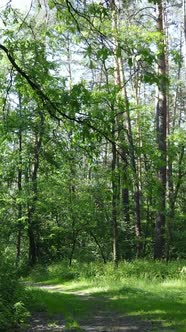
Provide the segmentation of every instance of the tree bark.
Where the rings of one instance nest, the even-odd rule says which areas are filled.
[[[117,213],[117,196],[118,198],[117,191],[118,191],[117,184],[117,178],[116,174],[117,166],[117,156],[116,147],[114,143],[112,146],[112,235],[113,253],[113,261],[117,266],[118,258],[118,234]]]
[[[21,235],[22,227],[22,220],[21,222],[22,214],[22,204],[20,201],[18,204],[18,228],[17,235],[16,254],[16,264],[18,265],[20,259],[21,249],[21,241],[22,233]],[[19,132],[19,156],[18,175],[18,192],[19,196],[21,196],[22,190],[22,130],[20,127]]]
[[[38,199],[38,176],[40,157],[40,152],[42,144],[43,133],[44,129],[44,117],[42,113],[40,113],[40,132],[35,134],[35,142],[34,151],[33,162],[31,166],[32,167],[31,176],[31,185],[32,191],[31,193],[32,197],[31,201],[28,205],[28,227],[29,249],[29,259],[30,265],[34,265],[38,260],[39,254],[39,245],[38,241],[39,237],[39,223],[38,218],[36,214],[36,206]]]
[[[159,81],[157,94],[156,117],[157,142],[159,154],[158,166],[157,171],[158,190],[157,205],[157,212],[155,224],[155,233],[154,256],[155,259],[161,259],[164,257],[165,243],[165,233],[166,211],[166,165],[167,161],[166,140],[166,133],[167,111],[167,97],[166,60],[165,38],[163,18],[163,3],[161,0],[157,5],[157,31],[161,33],[162,37],[162,41],[159,43],[158,48],[159,53],[158,58],[158,67]]]
[[[183,28],[184,36],[184,53],[183,51],[184,55],[184,60],[185,66],[186,68],[186,0],[183,0],[183,6],[182,4],[183,10],[183,24],[184,30]]]

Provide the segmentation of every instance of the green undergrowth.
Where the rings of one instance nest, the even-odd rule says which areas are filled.
[[[23,301],[24,296],[22,296],[24,292],[23,288],[20,284],[18,278],[18,273],[14,263],[13,259],[7,255],[7,258],[1,251],[0,256],[1,257],[0,264],[0,331],[18,331],[21,327],[26,326],[29,316],[29,312],[26,307]]]
[[[98,300],[102,299],[102,306],[108,310],[115,311],[142,319],[160,322],[163,327],[171,328],[175,331],[183,332],[186,331],[186,262],[172,262],[168,264],[161,262],[134,261],[136,262],[122,262],[117,268],[110,264],[101,264],[95,263],[78,265],[75,261],[74,266],[69,267],[64,263],[53,264],[47,267],[37,266],[32,272],[27,280],[38,285],[53,284],[53,289],[49,291],[35,287],[27,287],[27,294],[29,294],[30,302],[31,310],[37,310],[37,305],[42,310],[47,310],[50,315],[61,313],[67,321],[77,321],[92,315],[96,312]]]
[[[162,280],[170,278],[175,279],[186,279],[186,261],[180,261],[167,263],[163,262],[137,260],[132,262],[127,262],[127,261],[119,263],[117,268],[111,263],[104,264],[102,263],[88,263],[80,264],[75,261],[72,266],[69,266],[67,262],[64,262],[47,265],[38,265],[34,268],[30,274],[25,280],[36,282],[57,284],[61,282],[64,282],[72,280],[93,279],[103,279],[105,280],[108,276],[108,280],[115,279],[119,280],[120,278],[129,277],[152,280]]]
[[[93,310],[93,303],[88,299],[83,301],[80,297],[73,294],[64,293],[56,291],[52,292],[41,289],[36,288],[28,287],[27,292],[29,299],[28,307],[31,312],[38,311],[47,311],[49,315],[61,314],[65,319],[68,323],[72,321],[76,321],[77,318],[86,318],[89,313]]]

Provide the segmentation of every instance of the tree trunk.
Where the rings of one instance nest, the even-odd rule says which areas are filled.
[[[163,5],[161,0],[157,6],[157,31],[161,33],[164,39],[159,43],[158,48],[159,53],[158,58],[158,68],[159,80],[157,98],[156,113],[156,117],[157,142],[159,154],[160,155],[158,163],[157,175],[158,187],[157,208],[157,212],[155,224],[155,234],[154,257],[156,259],[161,259],[164,257],[165,241],[165,232],[166,210],[166,161],[167,157],[166,146],[166,132],[167,110],[167,86],[166,73],[167,75],[166,66],[166,60],[165,39],[163,19]]]
[[[31,193],[32,197],[31,201],[28,205],[28,227],[29,249],[29,260],[31,265],[33,265],[37,262],[39,255],[39,245],[38,241],[39,235],[39,224],[38,217],[36,214],[36,206],[38,199],[38,181],[37,183],[39,166],[40,156],[40,152],[42,144],[43,133],[44,129],[44,118],[42,113],[40,113],[40,132],[35,134],[35,142],[34,151],[33,162],[31,166],[32,167],[31,178],[31,185],[32,191]]]
[[[21,235],[22,229],[22,204],[20,201],[18,204],[18,222],[17,229],[18,227],[17,234],[16,255],[16,265],[18,265],[20,259],[21,251],[21,241],[22,233]],[[22,191],[22,128],[19,128],[18,136],[19,152],[18,174],[18,180],[17,185],[19,198],[21,197]],[[20,116],[21,119],[21,98],[19,98]]]
[[[135,149],[133,140],[133,136],[131,124],[129,103],[128,98],[125,81],[124,62],[121,54],[116,51],[120,48],[120,41],[119,41],[116,33],[116,37],[114,38],[115,48],[115,61],[114,65],[115,69],[115,84],[119,86],[124,98],[125,102],[125,111],[126,115],[120,115],[117,117],[118,127],[118,132],[121,124],[123,128],[119,135],[119,141],[122,147],[126,139],[125,135],[125,131],[127,132],[128,146],[129,153],[130,163],[132,170],[134,186],[134,214],[135,224],[136,246],[136,255],[138,258],[141,254],[142,249],[141,244],[141,213],[140,198],[141,194],[140,192],[139,177],[137,171],[135,153]],[[120,29],[119,28],[122,11],[124,12],[123,3],[118,0],[116,3],[113,1],[111,2],[112,16],[112,26],[116,32]],[[128,221],[130,220],[129,213],[129,193],[127,193],[128,188],[127,188],[125,183],[125,192],[124,190],[125,196],[123,194],[123,203],[124,203],[123,210],[125,214],[124,216]],[[124,148],[122,152],[123,157],[122,160],[123,166],[122,168],[125,173],[127,172],[126,167],[128,157]],[[124,202],[124,197],[127,200]]]
[[[38,254],[36,242],[36,234],[35,230],[33,226],[33,222],[32,218],[33,218],[32,214],[29,210],[28,217],[28,230],[29,248],[29,262],[30,266],[34,266],[36,263],[38,259]]]
[[[16,264],[18,264],[20,259],[21,249],[21,231],[22,225],[21,227],[22,219],[22,204],[20,201],[18,204],[18,226],[17,239],[17,243],[16,248],[17,246],[16,255]],[[22,152],[22,131],[20,128],[19,133],[19,157],[18,174],[18,180],[17,184],[19,196],[21,196],[22,190]]]
[[[183,28],[184,36],[184,53],[183,51],[184,55],[184,59],[185,66],[186,68],[186,0],[183,0],[183,22],[184,30]]]
[[[123,212],[124,220],[127,225],[129,225],[130,221],[130,210],[129,203],[130,205],[129,196],[129,192],[128,188],[122,188],[122,200]]]
[[[117,213],[117,196],[118,198],[117,191],[118,191],[117,184],[117,178],[116,174],[117,164],[117,155],[116,148],[115,144],[112,144],[112,235],[113,253],[113,261],[117,266],[118,258],[118,245],[117,241],[118,235]]]
[[[141,195],[139,179],[139,176],[136,163],[135,148],[133,138],[132,128],[131,124],[130,111],[128,98],[126,88],[124,88],[124,93],[126,105],[127,123],[126,121],[127,128],[127,132],[129,147],[129,154],[131,167],[133,176],[134,196],[134,217],[135,225],[136,245],[136,256],[140,258],[142,251],[141,230],[141,204],[140,199]]]

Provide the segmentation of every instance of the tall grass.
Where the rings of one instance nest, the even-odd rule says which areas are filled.
[[[186,261],[179,261],[167,263],[162,262],[139,260],[134,261],[130,262],[125,261],[118,264],[118,267],[116,267],[111,263],[104,264],[96,262],[90,263],[80,264],[76,262],[70,267],[66,262],[61,262],[49,265],[50,266],[37,265],[32,271],[27,280],[31,280],[35,282],[39,282],[54,283],[64,282],[72,280],[80,280],[85,279],[92,280],[99,279],[99,282],[104,281],[108,281],[117,280],[118,283],[120,279],[129,278],[133,278],[149,280],[154,280],[177,279],[182,280],[186,279]]]

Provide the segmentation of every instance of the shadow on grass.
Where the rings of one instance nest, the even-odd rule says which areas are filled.
[[[167,326],[167,331],[186,331],[186,305],[183,301],[183,296],[182,291],[167,289],[157,289],[156,287],[152,290],[130,286],[122,287],[116,290],[111,290],[103,291],[99,289],[91,293],[90,285],[84,284],[73,284],[70,288],[70,284],[65,286],[61,285],[53,285],[48,286],[44,285],[40,285],[41,289],[37,288],[28,288],[27,292],[30,296],[31,311],[38,311],[38,305],[42,310],[46,309],[49,315],[62,314],[66,320],[73,319],[79,321],[87,321],[89,326],[93,325],[92,319],[97,326],[104,328],[104,324],[109,323],[110,318],[112,322],[112,312],[118,313],[118,316],[115,316],[121,326],[130,326],[130,331],[132,331],[132,326],[138,331],[139,320],[141,323],[141,331],[143,331],[143,322],[147,321],[154,326],[149,328],[145,331],[165,331]],[[89,290],[89,294],[75,294],[77,291],[85,291]],[[105,318],[106,313],[111,313]],[[68,292],[74,291],[74,294]],[[96,331],[93,327],[92,331]],[[126,314],[128,317],[126,321]]]
[[[115,291],[100,292],[95,295],[99,297],[103,296],[106,298],[107,304],[110,309],[129,315],[142,318],[142,319],[163,322],[164,326],[168,326],[174,328],[178,328],[174,331],[186,331],[186,304],[183,300],[184,294],[179,293],[174,296],[174,291],[172,292],[164,290],[164,291],[155,292],[138,288],[130,287],[122,287]]]
[[[143,317],[133,316],[129,317],[122,314],[116,313],[116,308],[112,308],[110,305],[110,301],[108,297],[100,296],[94,296],[78,295],[48,291],[36,288],[31,288],[26,291],[30,294],[31,302],[37,307],[32,307],[32,311],[37,313],[33,314],[32,322],[32,326],[34,322],[34,329],[30,328],[29,331],[35,331],[40,328],[46,331],[60,331],[69,323],[71,324],[75,322],[85,331],[95,332],[98,331],[140,331],[165,331],[161,323],[162,322],[146,322]],[[48,324],[54,320],[56,324],[56,329],[49,329]],[[38,303],[40,306],[40,312],[38,312]],[[79,329],[75,330],[72,331],[79,331]],[[46,313],[45,315],[44,309]]]
[[[50,315],[63,313],[65,317],[71,316],[83,318],[91,312],[93,311],[94,303],[87,298],[87,301],[82,300],[82,298],[78,295],[63,293],[59,291],[52,291],[46,289],[42,289],[33,287],[29,287],[26,291],[27,297],[29,300],[28,307],[32,312],[37,311],[47,311]]]

